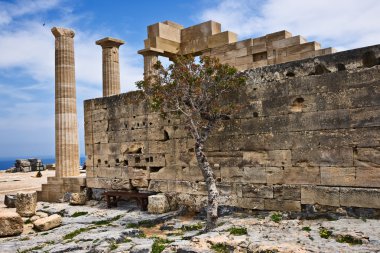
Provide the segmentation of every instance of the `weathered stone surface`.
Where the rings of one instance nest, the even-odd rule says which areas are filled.
[[[16,212],[22,216],[23,217],[30,217],[34,215],[36,211],[37,199],[37,194],[38,193],[35,192],[31,193],[17,193],[15,207],[16,205]]]
[[[304,204],[315,204],[331,206],[340,206],[339,195],[340,197],[339,188],[337,187],[332,187],[312,186],[302,186],[301,189],[301,203]]]
[[[162,194],[157,194],[159,195],[153,195],[148,197],[148,212],[151,213],[158,214],[165,213],[171,210],[170,209],[170,208],[168,200],[166,196]]]
[[[43,218],[37,220],[33,222],[34,228],[38,230],[39,231],[46,231],[54,228],[60,226],[62,222],[62,218],[61,216],[57,214],[53,214],[53,215]]]
[[[86,203],[87,198],[86,193],[81,192],[79,193],[72,193],[70,197],[70,201],[69,201],[71,205],[85,205]]]
[[[380,208],[380,190],[378,189],[353,188],[347,188],[341,187],[340,190],[340,205],[343,206],[364,207],[371,208]]]
[[[6,194],[4,197],[4,205],[9,208],[15,208],[16,206],[15,207],[16,199],[16,195]]]
[[[3,210],[0,214],[0,237],[11,236],[18,235],[22,233],[23,231],[23,221],[20,215],[14,212],[8,211]]]

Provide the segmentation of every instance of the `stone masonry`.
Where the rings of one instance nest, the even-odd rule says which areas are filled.
[[[233,42],[231,34],[221,32],[217,23],[211,21],[200,25],[208,27],[200,30],[198,26],[191,28],[192,37],[177,25],[169,22],[159,23],[148,28],[149,39],[144,50],[139,52],[145,56],[162,55],[171,57],[179,52],[207,52],[211,54],[218,52],[224,57],[233,51],[235,67],[240,56],[236,55],[237,50],[252,50],[249,57],[256,60],[255,55],[263,53],[263,59],[243,66],[248,77],[247,86],[237,94],[232,95],[244,107],[233,119],[215,131],[207,142],[206,151],[217,178],[221,204],[251,209],[280,210],[301,210],[304,205],[313,204],[336,207],[349,207],[380,208],[380,68],[379,63],[380,45],[325,55],[334,51],[317,49],[317,43],[301,43],[300,37],[292,37],[285,31],[242,42]],[[168,194],[174,200],[198,209],[206,204],[206,188],[194,154],[194,142],[188,134],[180,117],[162,118],[159,114],[151,112],[143,101],[142,94],[137,91],[109,97],[85,100],[85,141],[87,161],[87,185],[92,188],[148,190]],[[219,48],[209,46],[214,37],[220,36],[230,43]],[[169,43],[167,37],[173,33],[178,43]],[[194,43],[203,43],[204,47],[192,50]],[[171,44],[173,52],[163,47]],[[208,35],[207,40],[202,35],[206,30]],[[270,40],[275,34],[279,40]],[[263,41],[260,47],[255,41]]]
[[[151,71],[151,67],[156,61],[158,56],[162,56],[172,58],[177,55],[187,55],[191,54],[197,56],[202,55],[216,57],[222,62],[234,66],[239,70],[246,70],[252,68],[298,60],[323,55],[334,53],[336,49],[330,48],[321,49],[320,43],[314,41],[310,42],[300,35],[294,36],[288,31],[281,31],[265,35],[261,37],[248,39],[241,41],[237,41],[237,34],[229,31],[221,32],[221,24],[214,21],[208,21],[200,24],[185,28],[183,26],[170,21],[164,21],[148,26],[147,31],[148,37],[144,42],[145,48],[138,52],[144,56],[144,69],[146,76]]]
[[[103,97],[105,97],[120,94],[120,77],[119,54],[119,47],[124,44],[124,41],[118,39],[107,37],[100,40],[96,41],[96,44],[102,46],[102,51],[103,85]]]
[[[38,192],[37,200],[50,201],[57,201],[62,198],[64,193],[68,191],[80,191],[85,182],[85,178],[74,178],[79,176],[79,157],[78,130],[76,100],[75,64],[74,55],[74,39],[75,32],[69,29],[55,27],[51,30],[55,38],[55,130],[55,138],[56,170],[55,177],[48,178],[48,182],[42,186],[42,191]]]

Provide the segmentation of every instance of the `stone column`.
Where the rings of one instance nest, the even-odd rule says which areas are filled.
[[[123,40],[107,37],[100,40],[96,41],[96,44],[102,46],[102,57],[103,79],[103,97],[105,97],[120,94],[120,78],[119,55],[119,46],[125,44]]]
[[[69,29],[55,27],[51,30],[55,38],[55,135],[56,171],[55,175],[59,178],[79,175],[79,160],[78,137],[77,110],[76,107],[76,91],[75,72],[74,49],[74,39],[75,32]]]
[[[157,54],[150,52],[148,53],[146,53],[142,56],[144,56],[144,78],[146,78],[152,74],[154,74],[155,70],[153,66],[157,63],[158,59],[158,54]]]

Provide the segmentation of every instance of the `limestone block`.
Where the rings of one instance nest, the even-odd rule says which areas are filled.
[[[229,31],[225,31],[225,32],[218,33],[210,36],[208,38],[208,47],[211,48],[218,47],[227,44],[233,43],[237,41],[237,34]]]
[[[210,36],[221,32],[221,24],[214,21],[208,21],[203,23],[189,27],[185,28],[181,30],[181,41],[182,43],[190,41],[199,38],[206,38]]]
[[[36,210],[37,200],[37,194],[38,193],[35,192],[31,193],[17,193],[15,207],[16,205],[16,212],[22,216],[23,217],[30,217],[34,215]]]
[[[238,185],[237,186],[237,194],[240,198],[241,195],[243,198],[273,198],[273,188],[272,186],[258,185],[244,185],[240,184]]]
[[[221,169],[221,178],[222,182],[234,182],[239,183],[237,182],[246,183],[266,183],[266,171],[265,167],[248,166],[242,167],[226,167],[222,166]]]
[[[284,39],[275,41],[272,42],[272,47],[276,49],[281,48],[297,45],[302,44],[307,42],[306,39],[301,36],[297,35],[299,36],[295,36],[288,38]]]
[[[298,200],[298,202],[301,198],[301,186],[297,185],[274,185],[273,188],[273,197],[274,199],[283,200]]]
[[[356,186],[361,187],[379,187],[380,183],[380,167],[358,167],[357,166],[355,176],[356,174],[356,178],[355,182]]]
[[[98,121],[93,121],[92,128],[93,126],[93,130],[94,134],[96,132],[103,132],[107,131],[108,127],[108,120],[100,120]]]
[[[174,41],[159,37],[149,38],[149,45],[155,48],[157,48],[166,52],[167,52],[175,54],[179,53],[180,47],[180,43],[175,41]]]
[[[108,136],[107,132],[96,132],[92,133],[92,139],[91,141],[87,141],[87,138],[85,142],[86,144],[91,143],[108,143]]]
[[[4,197],[4,205],[9,208],[15,208],[16,206],[15,207],[16,199],[16,195],[6,194]]]
[[[287,55],[297,54],[306,53],[304,52],[319,50],[321,47],[320,43],[316,42],[309,42],[298,45],[292,46],[287,47],[286,50]]]
[[[166,180],[152,180],[154,179],[150,180],[148,190],[154,192],[168,192],[168,181]]]
[[[87,198],[86,193],[82,192],[78,193],[75,192],[71,194],[69,203],[72,205],[84,205],[86,204],[86,200]]]
[[[177,176],[177,171],[183,169],[179,166],[166,166],[168,167],[164,167],[157,171],[151,171],[150,174],[150,179],[161,180],[176,180]]]
[[[153,195],[148,197],[148,213],[159,214],[165,213],[171,210],[170,209],[169,203],[166,196],[162,194],[157,194],[159,195]]]
[[[362,127],[376,127],[380,126],[380,107],[376,107],[362,108],[350,110],[350,117],[351,115],[350,122],[350,126],[355,128]]]
[[[333,148],[314,148],[298,148],[292,150],[292,164],[296,166],[305,164],[309,166],[333,166],[352,167],[353,161],[353,155],[352,148],[345,147]]]
[[[374,208],[380,208],[380,190],[378,189],[355,188],[349,188],[341,187],[340,190],[340,205],[343,206],[355,207]]]
[[[181,28],[179,28],[183,26],[178,25],[174,26],[174,22],[160,23],[162,22],[148,26],[147,31],[148,29],[148,36],[149,40],[151,38],[160,37],[164,39],[179,43],[181,42]]]
[[[186,54],[197,53],[204,50],[208,49],[208,38],[206,37],[201,37],[194,39],[184,42],[181,43],[180,48],[180,54]]]
[[[259,198],[237,198],[237,206],[242,208],[259,210],[263,210],[265,209],[264,200],[265,199]]]
[[[266,42],[270,42],[278,40],[280,40],[292,37],[292,34],[289,32],[285,30],[281,31],[268,34],[265,36],[265,40]]]
[[[331,206],[340,206],[339,201],[339,187],[332,187],[312,186],[302,186],[301,189],[301,203],[304,204],[315,204]]]
[[[289,166],[291,163],[291,151],[289,150],[272,150],[270,151],[255,151],[243,152],[243,162],[248,164],[255,165],[277,166]]]
[[[90,188],[108,189],[127,190],[131,189],[131,187],[129,179],[115,178],[116,179],[102,178],[87,178],[87,186]]]
[[[236,65],[240,65],[249,64],[253,63],[253,56],[251,55],[246,55],[248,56],[236,57],[235,62]]]
[[[264,199],[264,204],[265,210],[269,210],[288,211],[301,211],[301,203],[300,201],[288,200],[268,199]]]
[[[128,169],[128,174],[130,177],[132,186],[135,187],[147,187],[149,186],[149,182],[148,179],[150,179],[149,175],[149,171],[145,169],[139,169],[131,167],[129,168]]]
[[[340,186],[355,186],[356,184],[356,169],[353,167],[322,167],[320,168],[321,172],[321,185]]]
[[[283,168],[279,167],[266,167],[267,175],[267,183],[270,184],[320,184],[320,172],[319,167],[287,167]]]
[[[167,21],[164,21],[161,23],[166,24],[170,26],[174,27],[178,29],[180,29],[184,28],[183,26],[179,24],[169,20],[165,20]]]
[[[7,210],[2,210],[0,213],[0,237],[11,236],[15,236],[21,234],[23,231],[23,221],[21,217],[18,213],[9,211]]]
[[[366,166],[371,167],[373,166],[380,167],[380,147],[376,147],[378,148],[357,148],[355,151],[354,160],[354,164],[357,166],[361,166],[365,167]]]
[[[54,228],[60,226],[62,222],[62,218],[61,216],[57,214],[52,214],[54,215],[48,216],[49,217],[39,219],[34,222],[33,223],[35,229],[39,231],[46,231]]]
[[[253,46],[253,39],[249,38],[251,39],[248,39],[236,42],[235,44],[234,42],[235,48],[235,49],[239,50],[240,49],[249,48],[247,47]]]

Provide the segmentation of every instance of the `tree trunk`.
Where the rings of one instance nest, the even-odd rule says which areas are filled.
[[[218,206],[218,196],[219,194],[217,189],[213,171],[203,151],[203,144],[201,140],[196,140],[195,147],[195,152],[198,164],[201,170],[206,183],[208,193],[208,197],[207,216],[206,231],[210,231],[212,229],[216,227],[216,223],[218,218],[218,212],[217,214]]]

